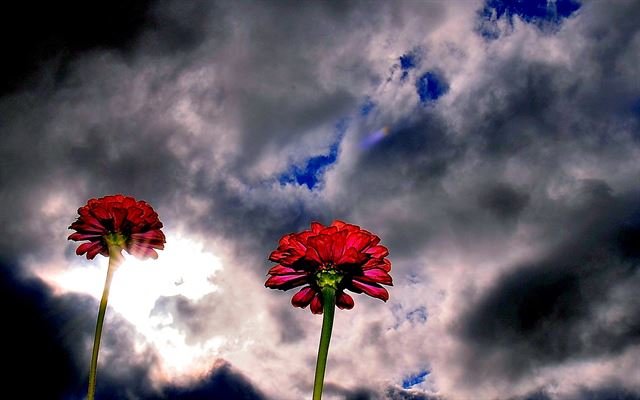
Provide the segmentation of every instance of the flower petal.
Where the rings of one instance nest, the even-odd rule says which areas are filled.
[[[305,273],[305,275],[274,275],[268,278],[264,285],[267,287],[283,290],[287,290],[304,284],[308,281],[308,277]]]
[[[336,233],[332,236],[333,242],[331,247],[332,259],[335,263],[342,257],[345,251],[348,232],[346,231],[341,231]]]
[[[107,220],[111,221],[111,216],[109,212],[102,206],[98,206],[96,207],[95,207],[90,210],[91,212],[96,218],[97,219],[101,221],[105,221]]]
[[[316,236],[308,238],[308,242],[309,248],[314,248],[319,256],[320,263],[325,263],[334,262],[332,254],[332,250],[333,238],[329,235],[321,234]]]
[[[95,258],[96,255],[104,251],[105,251],[106,247],[103,243],[99,242],[90,242],[80,245],[76,250],[76,254],[79,255],[86,253],[86,258],[90,260]]]
[[[318,252],[315,248],[311,247],[308,247],[305,254],[305,261],[309,261],[318,265],[323,263],[323,262]]]
[[[384,270],[388,272],[391,270],[391,262],[387,259],[386,258],[380,259],[376,258],[372,258],[366,262],[362,267],[363,271],[364,270],[375,268],[379,268]]]
[[[381,269],[377,268],[368,269],[363,271],[363,275],[354,277],[354,279],[359,279],[357,280],[363,281],[383,284],[388,285],[393,285],[392,281],[392,277],[385,271]]]
[[[88,214],[88,210],[81,209],[77,212],[79,212],[80,216],[77,221],[71,224],[69,228],[81,231],[93,232],[106,233],[107,231],[103,225],[94,217]]]
[[[318,234],[324,227],[323,225],[316,221],[313,221],[311,224],[311,229],[314,234]]]
[[[338,308],[343,309],[352,309],[354,306],[354,301],[352,297],[342,291],[341,291],[337,293],[336,304]]]
[[[377,258],[382,258],[388,256],[389,253],[387,248],[381,245],[376,245],[374,246],[369,248],[363,251],[366,253],[371,255],[372,257]]]
[[[379,298],[384,301],[387,301],[389,297],[388,291],[377,283],[371,283],[363,282],[358,280],[354,277],[351,282],[351,286],[356,289],[355,292],[363,292],[373,297]]]
[[[341,258],[336,261],[336,265],[362,265],[366,262],[369,257],[367,254],[358,251],[352,247],[351,247],[346,250]]]
[[[275,262],[280,262],[291,255],[290,251],[287,249],[288,250],[283,250],[277,249],[272,252],[269,257],[269,260]]]
[[[304,308],[310,304],[316,293],[314,289],[309,286],[303,288],[292,297],[291,302],[294,307]]]
[[[308,274],[308,272],[304,271],[295,270],[295,269],[282,265],[278,265],[273,267],[268,271],[269,276],[270,275],[293,275]]]
[[[157,259],[158,255],[156,251],[151,247],[144,245],[139,244],[134,242],[129,245],[126,249],[127,252],[137,258],[142,259],[150,258]]]
[[[331,226],[335,226],[339,230],[346,230],[349,232],[355,232],[360,231],[360,227],[356,225],[346,223],[340,220],[334,220],[331,224]]]
[[[77,232],[68,236],[68,240],[80,241],[87,240],[93,241],[97,241],[101,240],[102,235],[93,233],[81,233]]]
[[[350,232],[346,242],[346,246],[354,248],[358,251],[362,251],[371,244],[375,237],[372,235],[366,234],[362,232]]]
[[[330,236],[335,234],[338,230],[337,228],[333,226],[328,226],[330,227],[326,227],[320,231],[319,235],[328,235]]]
[[[310,309],[313,314],[322,314],[323,312],[323,307],[321,297],[322,296],[318,293],[317,292],[311,301],[310,305]]]
[[[122,231],[122,225],[126,218],[128,211],[118,205],[118,206],[114,207],[111,209],[111,213],[113,218],[113,226],[114,230],[119,232]]]
[[[154,248],[163,249],[166,241],[164,234],[158,230],[147,231],[149,232],[139,233],[133,233],[129,236],[132,243],[135,243],[141,246],[154,247]]]
[[[137,233],[133,233],[129,236],[133,239],[140,242],[165,241],[165,236],[162,231],[158,230],[149,230],[151,231]]]
[[[80,245],[76,250],[76,254],[78,255],[82,255],[88,252],[88,251],[96,246],[100,247],[100,242],[88,242]]]

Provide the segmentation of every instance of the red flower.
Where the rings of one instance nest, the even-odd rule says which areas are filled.
[[[328,228],[317,222],[312,222],[310,230],[286,235],[281,238],[277,249],[271,253],[269,259],[280,264],[268,270],[269,277],[265,284],[269,288],[285,290],[304,285],[302,289],[292,297],[292,305],[305,308],[308,304],[313,314],[321,314],[323,310],[320,289],[328,284],[336,289],[336,305],[342,309],[352,309],[355,301],[343,290],[347,289],[356,293],[364,293],[386,301],[389,297],[387,290],[379,284],[392,285],[392,278],[388,273],[391,268],[391,262],[385,258],[388,254],[387,248],[379,244],[379,237],[359,227],[336,220]]]
[[[164,249],[165,237],[161,229],[164,225],[158,220],[158,215],[149,204],[143,201],[137,201],[132,197],[121,195],[114,195],[90,200],[86,205],[78,209],[79,218],[68,228],[78,231],[67,238],[76,241],[88,240],[90,242],[81,244],[76,250],[76,254],[81,255],[86,254],[87,259],[92,259],[98,254],[109,257],[109,245],[116,245],[139,258],[157,258],[158,254],[155,249]]]

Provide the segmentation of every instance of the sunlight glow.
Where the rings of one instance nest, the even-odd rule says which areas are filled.
[[[141,335],[139,347],[143,349],[145,343],[153,345],[163,361],[157,373],[162,380],[184,379],[205,372],[211,367],[212,358],[225,342],[224,337],[212,337],[200,344],[187,344],[184,333],[169,325],[171,321],[165,316],[150,316],[159,297],[181,295],[193,301],[218,290],[212,279],[223,268],[220,259],[211,253],[204,250],[202,244],[180,235],[167,235],[166,249],[159,252],[159,259],[142,261],[125,253],[125,262],[117,269],[113,279],[109,300],[109,307],[133,324]],[[62,290],[89,294],[97,299],[101,297],[108,264],[108,258],[98,256],[95,260],[89,261],[82,259],[72,268],[43,277]]]

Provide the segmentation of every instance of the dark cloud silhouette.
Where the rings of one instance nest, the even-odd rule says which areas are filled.
[[[529,201],[529,197],[527,193],[519,191],[510,185],[498,183],[485,189],[479,196],[478,201],[481,206],[500,219],[507,220],[517,218]]]
[[[608,387],[604,386],[593,390],[586,389],[580,390],[577,394],[564,397],[568,400],[635,400],[640,399],[640,393],[614,387]],[[537,392],[515,398],[512,400],[550,400],[556,397],[544,390]]]
[[[65,393],[78,385],[81,374],[71,351],[74,341],[72,335],[78,336],[77,329],[59,329],[58,323],[52,323],[51,319],[66,320],[69,328],[77,324],[81,326],[89,323],[81,318],[75,321],[66,310],[53,310],[45,302],[51,295],[50,291],[40,282],[36,280],[22,282],[10,272],[9,268],[16,267],[4,263],[0,269],[0,295],[2,299],[0,308],[6,319],[17,322],[10,328],[6,327],[1,330],[1,336],[6,348],[5,362],[11,367],[5,369],[5,379],[12,384],[15,391],[19,387],[23,396],[34,397],[49,397],[53,399],[62,399]]]
[[[492,358],[493,371],[484,373],[503,373],[517,380],[539,366],[559,364],[568,360],[615,355],[640,342],[640,324],[639,303],[634,299],[633,292],[639,282],[637,256],[628,250],[640,244],[637,233],[639,209],[637,195],[626,198],[612,196],[599,185],[591,185],[591,189],[583,194],[589,198],[586,206],[575,217],[590,220],[582,229],[576,230],[568,240],[549,254],[531,262],[512,269],[499,280],[477,305],[471,307],[461,323],[461,333],[469,343],[469,361],[480,367],[487,359]],[[618,314],[613,321],[601,313],[615,306]],[[626,300],[623,304],[616,300],[621,291]]]
[[[440,400],[443,398],[436,395],[432,395],[421,393],[415,391],[394,387],[389,387],[385,393],[386,399],[391,400]]]
[[[2,63],[0,71],[4,78],[0,87],[1,94],[17,90],[27,82],[35,83],[42,75],[50,73],[42,67],[55,65],[57,75],[59,80],[69,65],[80,53],[97,49],[111,49],[127,51],[133,42],[132,38],[141,32],[147,20],[147,14],[154,1],[145,0],[138,2],[117,1],[93,9],[78,1],[68,1],[60,3],[40,4],[36,7],[29,3],[8,3],[3,12],[0,32],[6,61]]]
[[[85,394],[88,375],[88,367],[98,304],[89,296],[70,293],[57,296],[42,280],[14,273],[15,266],[3,262],[0,266],[0,310],[7,319],[16,322],[11,328],[1,329],[0,338],[6,346],[4,360],[7,365],[4,374],[6,381],[11,387],[9,391],[26,398],[68,399],[81,398]],[[135,350],[135,329],[120,317],[109,311],[102,339],[96,398],[121,399],[168,399],[191,400],[203,399],[256,400],[265,399],[264,395],[249,382],[247,378],[222,359],[214,363],[210,373],[192,384],[184,387],[170,385],[159,388],[151,382],[150,370],[158,357],[151,348],[141,353]]]
[[[262,400],[266,399],[263,394],[249,383],[246,377],[234,369],[229,363],[220,360],[215,363],[213,368],[214,372],[195,384],[187,387],[172,387],[164,390],[164,398],[170,399],[191,400],[223,400],[227,399],[240,400]]]
[[[97,302],[88,296],[75,294],[55,295],[49,287],[38,279],[14,274],[15,266],[3,262],[0,271],[0,292],[3,315],[16,322],[12,329],[2,329],[2,342],[7,344],[7,354],[5,360],[12,367],[5,369],[6,379],[25,397],[39,397],[55,399],[78,398],[85,392],[97,306]],[[135,330],[118,316],[112,314],[108,316],[102,342],[101,363],[98,379],[97,396],[108,398],[130,398],[129,393],[134,393],[138,396],[147,397],[154,393],[148,373],[155,356],[151,350],[138,355],[133,351]]]

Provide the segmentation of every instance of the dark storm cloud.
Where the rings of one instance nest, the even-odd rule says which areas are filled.
[[[94,7],[89,7],[79,1],[34,4],[25,2],[12,2],[4,5],[0,27],[0,34],[4,57],[0,70],[3,79],[0,85],[0,95],[20,89],[27,81],[35,85],[46,67],[56,66],[57,74],[63,74],[69,63],[82,52],[105,48],[126,51],[131,48],[132,40],[144,27],[153,1],[144,0],[136,2],[116,1]]]
[[[1,263],[0,268],[0,292],[3,316],[13,323],[0,331],[6,352],[4,360],[7,367],[4,371],[5,382],[10,383],[13,392],[25,398],[40,398],[63,399],[80,397],[86,390],[90,353],[97,310],[97,303],[93,298],[76,294],[54,295],[49,287],[36,278],[26,278],[14,274],[15,265]],[[97,396],[105,398],[129,398],[128,393],[135,393],[139,396],[150,396],[153,392],[148,367],[155,361],[155,354],[150,350],[138,355],[133,351],[135,330],[118,316],[107,316],[106,326],[103,337],[100,361],[102,367],[98,376]]]
[[[214,372],[200,381],[193,385],[185,387],[172,387],[165,389],[162,398],[168,399],[191,400],[266,400],[267,398],[256,388],[250,384],[245,376],[233,368],[229,363],[219,360],[214,365]]]
[[[640,393],[628,390],[617,388],[614,385],[610,387],[602,387],[591,390],[589,389],[583,389],[574,395],[567,396],[563,397],[563,400],[636,400],[640,399]],[[551,400],[558,397],[550,394],[543,390],[544,391],[537,391],[527,395],[514,398],[509,400]]]
[[[461,332],[469,346],[468,361],[478,368],[468,377],[469,381],[481,380],[487,374],[497,373],[506,374],[516,381],[539,366],[554,365],[572,360],[617,355],[640,342],[640,305],[633,293],[640,282],[638,249],[640,245],[640,199],[636,196],[621,198],[613,196],[597,187],[591,187],[591,197],[583,208],[573,216],[577,219],[589,221],[580,229],[575,229],[570,239],[550,254],[512,269],[499,280],[477,305],[473,306],[461,320]],[[491,372],[481,366],[490,359],[492,367]],[[609,316],[606,310],[616,309],[616,316]]]
[[[323,394],[330,395],[342,395],[344,400],[370,400],[379,399],[376,393],[372,390],[368,388],[364,387],[360,388],[348,389],[342,387],[336,384],[330,383],[329,382],[324,385]]]
[[[604,399],[627,400],[640,400],[640,392],[618,388],[613,385],[610,387],[605,387],[592,390],[583,390],[576,395],[569,398],[568,400],[597,400]]]
[[[7,321],[14,321],[0,330],[0,338],[5,347],[4,361],[6,365],[3,374],[7,386],[5,393],[13,393],[23,398],[45,398],[54,400],[81,398],[85,393],[88,374],[88,367],[98,305],[96,300],[86,295],[72,294],[57,295],[39,279],[23,277],[12,272],[16,266],[2,263],[0,267],[0,310]],[[135,329],[119,316],[108,313],[102,340],[96,397],[108,399],[168,399],[191,400],[203,399],[260,400],[266,398],[245,377],[228,363],[220,360],[213,365],[210,373],[194,383],[184,386],[166,385],[158,389],[152,382],[150,373],[157,356],[150,348],[140,353],[135,350]]]
[[[529,195],[518,190],[509,184],[499,183],[486,188],[484,192],[480,194],[478,201],[481,207],[485,208],[497,217],[506,220],[517,218],[529,201]]]
[[[385,393],[386,399],[391,400],[445,400],[441,397],[436,395],[431,395],[423,393],[419,393],[415,391],[402,389],[397,387],[388,387]]]

